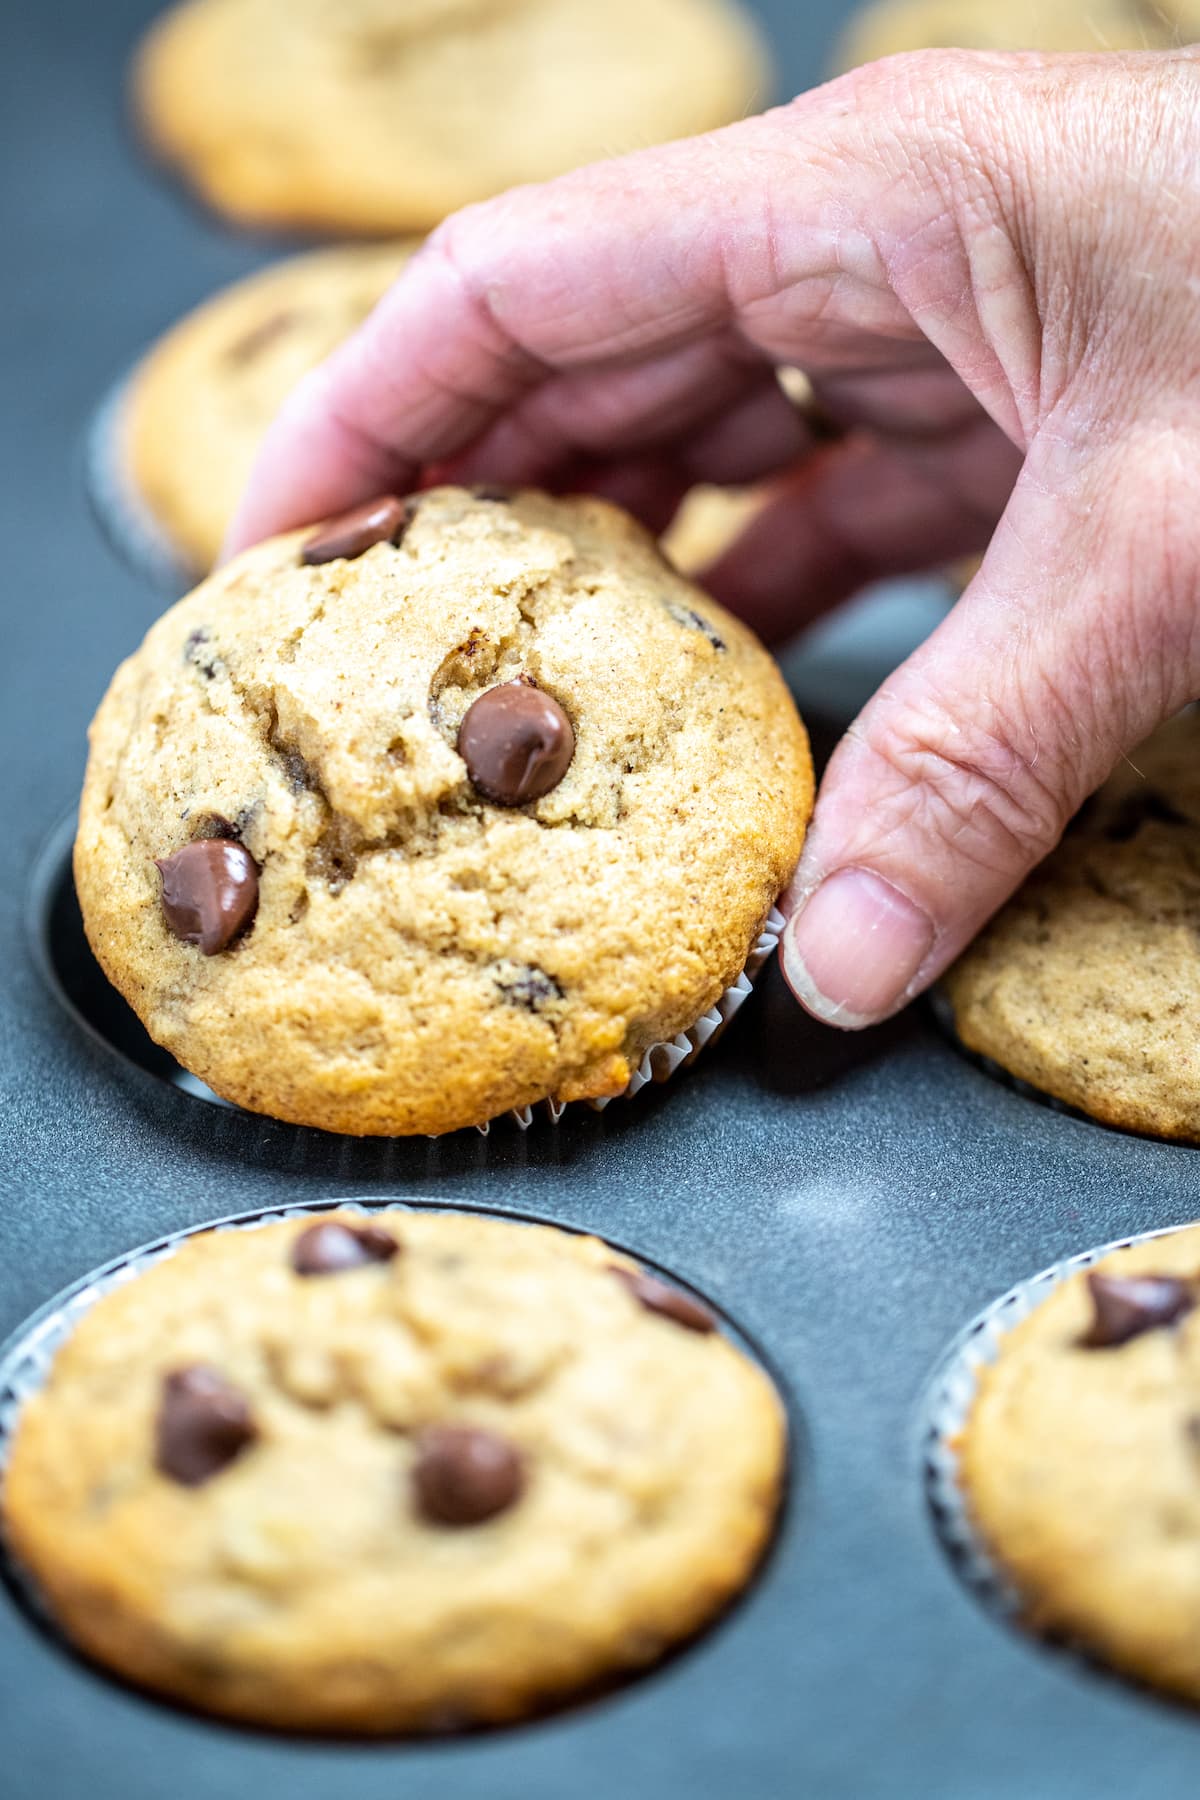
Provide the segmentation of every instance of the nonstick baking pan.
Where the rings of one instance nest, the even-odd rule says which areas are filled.
[[[1200,1739],[1193,1717],[1024,1637],[962,1581],[928,1513],[922,1424],[931,1376],[968,1321],[1016,1283],[1089,1247],[1200,1215],[1198,1152],[1123,1135],[1055,1111],[1003,1085],[955,1051],[925,1009],[863,1036],[844,1037],[804,1019],[770,971],[717,1046],[671,1082],[603,1112],[428,1141],[348,1141],[251,1117],[192,1092],[106,995],[80,937],[63,829],[82,776],[85,726],[110,674],[168,599],[116,560],[87,514],[78,446],[94,403],[158,330],[207,293],[280,249],[224,229],[142,163],[123,124],[121,95],[129,47],[154,8],[142,0],[5,2],[0,10],[2,475],[4,612],[0,986],[0,1337],[13,1333],[90,1273],[144,1245],[226,1216],[343,1198],[489,1207],[603,1233],[707,1294],[775,1372],[793,1416],[792,1496],[774,1554],[740,1606],[684,1654],[605,1699],[514,1730],[414,1744],[303,1743],[187,1715],[134,1692],[71,1656],[10,1591],[0,1590],[0,1791],[7,1800],[486,1800],[1105,1800],[1195,1795]],[[825,744],[944,602],[936,584],[876,595],[798,647],[785,666]],[[818,79],[841,21],[838,7],[777,2],[761,8],[789,90]]]

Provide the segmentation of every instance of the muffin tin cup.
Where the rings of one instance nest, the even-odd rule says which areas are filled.
[[[1004,1338],[1043,1303],[1057,1287],[1111,1253],[1190,1228],[1185,1224],[1130,1235],[1090,1249],[1053,1264],[1007,1291],[968,1324],[949,1347],[927,1386],[920,1422],[924,1495],[937,1539],[959,1578],[989,1612],[1012,1627],[1022,1627],[1024,1606],[1021,1595],[987,1547],[974,1522],[961,1480],[958,1449],[977,1393],[981,1372],[997,1360]],[[1106,1677],[1140,1689],[1141,1683],[1112,1669],[1079,1643],[1033,1631],[1028,1641],[1049,1648]]]
[[[23,1408],[46,1383],[59,1352],[95,1304],[176,1253],[188,1241],[207,1232],[258,1230],[291,1219],[318,1219],[335,1211],[358,1213],[367,1221],[385,1213],[405,1214],[420,1211],[480,1214],[518,1225],[547,1226],[573,1235],[581,1229],[552,1219],[451,1199],[386,1196],[329,1198],[238,1214],[184,1228],[108,1261],[58,1294],[27,1319],[0,1348],[0,1580],[31,1619],[71,1656],[80,1654],[47,1603],[35,1578],[25,1570],[10,1548],[3,1527],[3,1491],[9,1459]],[[605,1237],[615,1251],[630,1255],[651,1274],[659,1274],[712,1311],[723,1334],[763,1370],[786,1413],[789,1444],[775,1522],[744,1592],[752,1590],[772,1560],[788,1514],[791,1482],[789,1464],[794,1457],[799,1433],[792,1400],[780,1374],[760,1347],[705,1293],[692,1289],[686,1279]],[[741,1593],[695,1635],[668,1649],[662,1666],[708,1633],[742,1598]]]
[[[159,591],[176,599],[202,579],[203,572],[190,565],[184,552],[139,493],[130,468],[127,441],[127,413],[135,368],[131,368],[113,384],[98,406],[86,430],[82,449],[85,486],[91,510],[106,540],[122,562]]]

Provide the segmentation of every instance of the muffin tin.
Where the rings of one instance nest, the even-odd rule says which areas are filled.
[[[157,184],[122,141],[114,117],[126,56],[151,0],[64,1],[63,7],[0,9],[0,70],[12,71],[1,113],[10,148],[0,340],[6,360],[6,705],[0,713],[8,821],[0,880],[0,1124],[3,1177],[0,1332],[17,1331],[55,1295],[138,1246],[231,1214],[346,1197],[485,1206],[600,1232],[711,1296],[770,1360],[803,1433],[789,1515],[770,1563],[741,1606],[686,1654],[606,1699],[521,1729],[432,1744],[314,1744],[240,1731],[157,1704],[80,1663],[0,1593],[0,1688],[6,1800],[81,1794],[137,1800],[251,1800],[270,1789],[296,1800],[642,1799],[998,1800],[1192,1796],[1199,1739],[1193,1717],[1043,1649],[991,1616],[959,1581],[930,1524],[923,1481],[924,1397],[937,1360],[978,1310],[1038,1269],[1102,1243],[1200,1215],[1200,1161],[1192,1150],[1120,1135],[1034,1103],[961,1058],[924,1011],[853,1039],[806,1021],[771,970],[718,1046],[674,1082],[600,1113],[570,1111],[555,1128],[381,1143],[340,1140],[214,1106],[107,1046],[102,1015],[80,1028],[39,968],[38,941],[65,956],[70,923],[60,840],[35,883],[38,848],[73,804],[83,768],[83,728],[112,669],[167,599],[128,576],[99,542],[67,467],[83,419],[105,382],[186,305],[275,250],[225,233]],[[802,704],[825,741],[941,603],[928,587],[862,605],[787,662]],[[762,7],[791,88],[817,78],[841,17],[779,1]]]

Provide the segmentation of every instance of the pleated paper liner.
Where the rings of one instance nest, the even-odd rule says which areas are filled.
[[[1005,1337],[1065,1282],[1113,1252],[1189,1229],[1187,1224],[1134,1234],[1087,1250],[1053,1264],[1009,1289],[971,1321],[948,1348],[926,1388],[920,1415],[921,1466],[924,1497],[937,1540],[958,1576],[987,1612],[1018,1632],[1025,1641],[1067,1658],[1078,1667],[1167,1704],[1181,1704],[1122,1671],[1116,1671],[1081,1643],[1025,1627],[1023,1599],[976,1529],[962,1481],[959,1446],[973,1406],[982,1371],[997,1359]]]

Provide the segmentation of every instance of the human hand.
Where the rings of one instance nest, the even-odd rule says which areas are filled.
[[[268,438],[231,539],[233,546],[431,477],[590,488],[627,504],[659,530],[691,483],[775,480],[774,499],[704,582],[770,639],[793,632],[873,577],[926,567],[988,545],[981,570],[949,616],[867,705],[832,758],[786,908],[783,967],[794,992],[817,1016],[851,1027],[887,1017],[934,979],[1058,838],[1066,821],[1124,751],[1200,690],[1200,508],[1191,494],[1200,466],[1200,53],[1044,58],[935,51],[890,59],[727,130],[605,164],[465,210],[442,225],[364,327],[295,391]],[[803,366],[845,439],[819,443],[773,378],[777,364]]]

